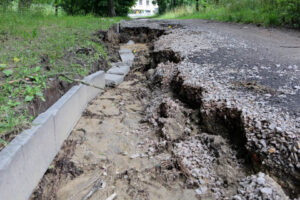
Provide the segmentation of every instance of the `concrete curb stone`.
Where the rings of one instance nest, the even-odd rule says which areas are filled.
[[[80,84],[80,85],[72,87],[69,91],[45,112],[39,115],[32,123],[32,128],[24,131],[20,134],[5,148],[0,153],[0,200],[25,200],[29,199],[31,194],[48,168],[54,158],[60,149],[64,141],[68,136],[76,124],[87,104],[91,100],[102,91],[99,89]],[[102,70],[84,78],[85,81],[103,88],[105,87],[105,74]]]
[[[106,85],[107,87],[116,86],[122,83],[124,79],[124,76],[123,75],[107,74],[105,75],[105,79]]]
[[[109,74],[123,75],[127,75],[129,73],[130,69],[130,67],[125,65],[117,67],[113,67],[106,72]]]
[[[121,59],[123,63],[129,65],[131,67],[133,64],[135,55],[134,57],[134,55],[130,49],[121,49],[119,52]]]

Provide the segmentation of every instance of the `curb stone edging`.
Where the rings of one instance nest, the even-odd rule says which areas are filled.
[[[88,103],[101,92],[99,89],[80,84],[73,87],[45,112],[39,115],[33,122],[32,128],[25,130],[9,143],[7,147],[0,152],[0,200],[25,200],[29,199],[31,195],[61,147],[64,141],[68,136],[76,124],[85,108]],[[83,81],[105,88],[105,74],[103,71],[99,71],[86,77]]]
[[[117,86],[118,85],[122,83],[125,77],[129,72],[133,64],[135,56],[132,51],[133,50],[129,49],[124,48],[124,49],[119,50],[119,54],[121,58],[122,62],[115,63],[111,63],[113,67],[109,70],[105,76],[106,86],[111,87]]]
[[[81,84],[74,86],[45,112],[40,114],[32,123],[32,127],[24,131],[13,139],[0,153],[0,200],[28,200],[41,179],[60,149],[63,143],[67,138],[73,129],[87,105],[95,97],[103,91],[96,88]],[[135,57],[131,50],[127,49],[119,51],[122,63],[113,63],[119,70],[111,70],[111,73],[104,74],[104,71],[99,71],[84,78],[83,81],[97,86],[103,88],[106,86],[113,86],[118,85],[122,82],[132,66]],[[123,74],[118,76],[121,70]]]
[[[106,86],[109,87],[114,87],[120,84],[124,81],[124,78],[126,75],[109,74],[107,74],[109,73],[105,74],[105,78]]]

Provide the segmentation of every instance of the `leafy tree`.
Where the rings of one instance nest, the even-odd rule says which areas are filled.
[[[71,15],[80,14],[80,13],[83,8],[83,4],[80,3],[83,1],[71,0],[62,0],[61,4],[60,4],[62,7],[67,13]]]
[[[61,0],[61,5],[64,10],[69,14],[73,15],[82,14],[86,14],[90,13],[103,16],[113,16],[117,15],[122,16],[127,15],[131,7],[135,4],[135,0]]]
[[[114,1],[115,0],[108,0],[108,16],[112,17],[116,16],[115,6],[114,3],[115,5]]]

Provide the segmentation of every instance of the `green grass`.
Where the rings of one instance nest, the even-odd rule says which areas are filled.
[[[0,143],[6,144],[4,139],[8,134],[19,131],[31,122],[34,116],[29,115],[28,111],[28,107],[36,99],[44,100],[43,93],[48,86],[49,78],[61,73],[67,73],[76,76],[85,76],[89,71],[93,62],[96,62],[101,57],[106,57],[106,54],[101,45],[93,40],[93,33],[98,30],[103,29],[107,29],[113,24],[122,19],[120,18],[101,18],[90,16],[62,16],[46,15],[36,12],[29,12],[21,14],[11,11],[12,12],[0,13],[0,110]],[[95,49],[93,55],[77,54],[75,53],[78,48],[88,48]],[[47,58],[48,70],[41,62],[42,57]]]
[[[200,19],[213,20],[227,22],[232,22],[243,23],[247,24],[250,23],[267,26],[285,26],[295,28],[299,28],[299,18],[296,12],[294,16],[289,14],[290,10],[284,10],[285,8],[280,9],[279,6],[265,5],[261,5],[255,0],[250,1],[248,0],[242,0],[240,1],[235,1],[235,3],[220,5],[207,4],[206,8],[200,7],[200,11],[196,12],[195,6],[183,6],[167,12],[157,17],[159,19]]]
[[[229,22],[246,23],[244,24],[251,23],[258,24],[267,26],[270,25],[279,25],[278,18],[277,20],[276,16],[272,18],[272,13],[263,13],[258,9],[253,9],[247,8],[240,10],[233,11],[225,7],[220,7],[210,6],[205,9],[203,8],[198,12],[192,7],[184,7],[178,8],[173,11],[169,11],[162,15],[157,18],[162,19],[201,19],[221,21],[225,22]]]

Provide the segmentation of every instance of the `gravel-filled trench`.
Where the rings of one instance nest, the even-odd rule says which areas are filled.
[[[119,38],[120,46],[132,49],[135,53],[136,57],[133,68],[122,84],[117,87],[108,89],[102,94],[98,96],[89,104],[81,118],[43,178],[31,198],[36,199],[84,200],[91,199],[103,200],[120,199],[153,200],[157,199],[172,200],[217,199],[289,199],[288,195],[275,180],[273,175],[269,176],[266,171],[262,172],[259,157],[245,149],[246,139],[239,111],[235,110],[221,110],[209,118],[202,112],[201,89],[189,88],[184,86],[176,65],[183,60],[177,53],[168,50],[154,53],[152,44],[157,38],[165,33],[160,30],[153,30],[145,28],[134,29],[123,29]],[[126,44],[130,40],[134,40],[134,44]]]

